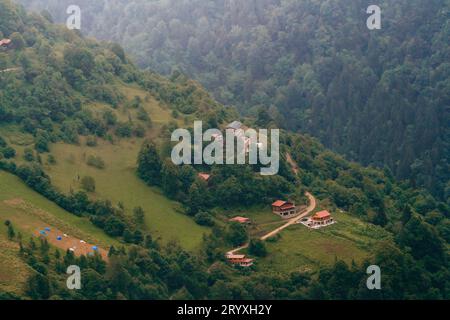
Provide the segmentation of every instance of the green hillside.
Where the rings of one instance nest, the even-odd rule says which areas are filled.
[[[0,35],[13,40],[0,54],[0,110],[0,256],[11,260],[12,264],[0,263],[0,299],[9,297],[10,292],[27,299],[129,299],[133,300],[174,299],[413,299],[448,299],[450,222],[448,205],[435,198],[428,192],[397,181],[391,171],[364,167],[329,151],[314,138],[288,131],[281,131],[280,146],[282,152],[278,176],[261,176],[258,165],[174,165],[170,158],[170,133],[178,127],[191,128],[194,120],[204,120],[204,128],[224,128],[230,121],[239,120],[251,128],[277,127],[271,116],[261,113],[239,118],[234,108],[225,108],[217,102],[196,82],[175,71],[167,79],[153,72],[138,70],[118,44],[98,42],[52,23],[48,14],[30,14],[6,0],[0,0]],[[319,230],[310,230],[303,226],[291,224],[266,242],[258,242],[258,238],[285,223],[271,212],[271,204],[278,199],[295,201],[297,205],[313,205],[308,214],[321,210],[329,210],[338,223]],[[368,292],[363,285],[368,264],[382,265],[385,278],[383,293]],[[232,265],[224,258],[227,251],[247,244],[249,256],[255,259],[255,265],[244,269]],[[66,290],[66,267],[79,264],[83,273],[83,289],[78,291]],[[228,220],[238,214],[252,219],[253,225],[246,227]],[[199,176],[200,172],[211,175],[207,182]],[[94,254],[94,245],[99,246],[99,254]],[[43,228],[52,228],[41,237]]]

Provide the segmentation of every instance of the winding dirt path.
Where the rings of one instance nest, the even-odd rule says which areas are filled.
[[[264,241],[269,238],[276,235],[277,234],[286,228],[292,225],[297,223],[302,219],[307,216],[313,211],[315,210],[317,204],[316,200],[312,194],[306,191],[305,195],[307,196],[309,200],[309,204],[305,211],[301,214],[295,217],[290,219],[283,225],[277,228],[261,237],[260,236],[260,240]],[[227,252],[229,254],[235,254],[235,253],[248,247],[249,246],[248,242],[247,244]]]
[[[17,67],[15,68],[9,68],[2,70],[0,70],[0,73],[3,73],[17,71],[21,69],[22,68]]]
[[[286,155],[286,159],[287,161],[290,165],[292,169],[296,175],[298,174],[299,170],[297,163],[293,160],[291,154],[287,152]]]

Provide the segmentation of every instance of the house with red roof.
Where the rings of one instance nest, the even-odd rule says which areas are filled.
[[[249,258],[246,258],[246,256],[242,254],[237,254],[239,255],[227,253],[226,256],[227,259],[229,263],[236,266],[245,267],[245,268],[248,267],[252,266],[254,262],[254,260]]]
[[[297,215],[300,211],[296,209],[295,203],[287,201],[279,200],[278,200],[273,203],[272,204],[272,212],[277,215],[278,215],[284,219],[287,219]]]
[[[211,177],[211,175],[206,173],[198,173],[198,177],[203,180],[207,182],[208,182]]]
[[[251,220],[248,218],[239,216],[235,216],[237,217],[234,217],[228,220],[231,222],[237,222],[243,224],[251,224]]]
[[[0,41],[0,48],[6,48],[10,46],[12,42],[10,39],[3,39],[1,40]]]
[[[331,224],[335,223],[335,220],[327,210],[323,210],[314,214],[314,215],[305,221],[304,225],[308,226],[310,228],[316,229],[331,225]]]

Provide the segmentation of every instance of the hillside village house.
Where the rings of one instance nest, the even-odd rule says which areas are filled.
[[[284,219],[287,219],[292,217],[298,214],[299,210],[298,210],[293,202],[286,201],[280,200],[278,200],[273,203],[272,204],[272,212],[277,215],[278,215]]]
[[[244,149],[247,154],[250,150],[251,139],[249,137],[245,136],[245,132],[248,128],[240,122],[238,121],[233,121],[233,122],[227,125],[226,129],[229,130],[233,130],[234,132],[235,137],[242,140],[244,145]]]
[[[230,129],[236,131],[240,129],[243,130],[244,130],[248,128],[244,126],[241,122],[237,121],[233,121],[233,122],[227,125],[226,129]]]
[[[233,265],[243,267],[249,267],[253,265],[254,260],[249,258],[246,258],[246,256],[242,254],[237,255],[228,253],[227,252],[226,257],[229,263],[230,263]]]
[[[6,48],[10,46],[12,42],[10,39],[3,39],[1,40],[0,41],[0,48]]]
[[[251,220],[249,218],[237,216],[237,217],[232,218],[228,221],[233,222],[237,222],[243,224],[251,224]]]
[[[326,210],[315,213],[311,218],[310,218],[306,221],[305,225],[311,228],[316,229],[330,225],[334,223],[336,223],[335,222],[330,213]]]
[[[208,182],[211,176],[210,174],[204,173],[198,173],[198,177],[206,182]]]

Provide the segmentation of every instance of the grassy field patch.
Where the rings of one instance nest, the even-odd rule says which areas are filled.
[[[320,265],[331,265],[336,259],[340,259],[350,263],[354,260],[356,262],[360,262],[370,254],[372,246],[379,239],[389,236],[387,232],[380,228],[363,222],[356,218],[344,213],[333,214],[338,223],[321,229],[315,230],[310,229],[300,224],[294,225],[284,230],[280,233],[281,237],[277,242],[266,242],[269,254],[264,258],[258,258],[257,262],[260,268],[266,270],[271,270],[275,272],[283,272],[311,270],[315,269]]]

